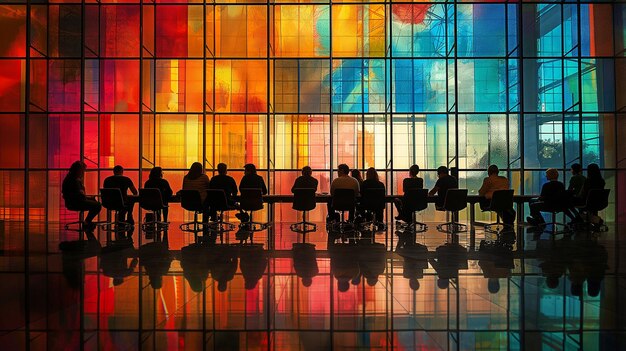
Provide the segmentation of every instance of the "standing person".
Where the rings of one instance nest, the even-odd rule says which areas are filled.
[[[166,223],[168,220],[168,208],[167,206],[173,194],[173,190],[172,190],[168,181],[163,178],[163,172],[161,167],[153,167],[150,172],[148,179],[144,184],[144,188],[155,188],[160,190],[161,195],[163,203],[165,206],[162,211],[163,215],[163,219]]]
[[[202,164],[198,162],[194,162],[191,166],[187,174],[184,176],[183,181],[182,190],[194,190],[199,192],[204,209],[203,210],[203,223],[208,223],[210,214],[209,209],[206,201],[207,195],[207,190],[210,189],[210,181],[208,177],[204,172]]]
[[[210,181],[210,189],[216,189],[223,190],[226,196],[229,207],[239,209],[239,213],[235,215],[235,216],[242,221],[247,221],[248,215],[243,212],[239,207],[235,200],[236,195],[237,197],[238,190],[236,182],[233,177],[229,176],[227,173],[227,165],[224,163],[219,163],[217,166],[217,170],[218,174],[212,177]],[[211,218],[217,218],[216,211],[211,209]]]
[[[429,196],[437,195],[435,202],[437,208],[442,208],[445,202],[445,198],[448,190],[458,188],[458,183],[456,178],[450,175],[447,166],[441,166],[437,169],[438,179],[433,189],[429,192]]]
[[[566,190],[564,184],[558,180],[559,174],[557,169],[549,168],[546,172],[546,177],[548,181],[543,186],[539,197],[530,203],[530,216],[527,217],[527,222],[534,226],[539,226],[545,224],[545,221],[541,213],[546,207],[559,207],[563,205],[566,193]]]
[[[349,176],[350,171],[349,167],[345,164],[340,164],[337,169],[338,177],[333,180],[331,184],[330,191],[332,197],[336,189],[352,189],[357,197],[360,192],[360,186],[358,181],[354,178]],[[328,203],[328,220],[338,219],[332,206],[332,201]],[[354,221],[354,209],[349,211],[349,221]]]
[[[582,167],[579,163],[575,163],[571,165],[571,173],[572,175],[569,182],[568,189],[567,189],[570,194],[575,197],[579,197],[582,189],[585,183],[586,177],[582,173]]]
[[[359,184],[360,188],[362,186],[364,181],[362,177],[361,172],[357,169],[353,169],[350,173],[351,177],[357,180]]]
[[[363,182],[362,186],[360,190],[363,195],[368,189],[381,189],[385,190],[385,185],[379,179],[377,171],[371,166],[366,172],[366,178]],[[382,224],[383,220],[384,213],[384,209],[380,209],[375,211],[374,215],[379,224]],[[382,229],[383,225],[378,228]]]
[[[101,209],[101,204],[92,197],[88,197],[85,193],[84,180],[86,165],[80,161],[76,161],[71,166],[68,173],[64,179],[62,185],[62,193],[65,203],[66,208],[73,210],[88,211],[88,213],[84,221],[84,229],[86,232],[91,234],[96,227],[96,223],[93,223],[93,219],[97,216]]]
[[[417,176],[419,173],[420,169],[418,165],[414,164],[409,169],[409,177],[404,179],[403,180],[403,193],[405,194],[410,189],[423,189],[423,185],[424,183],[423,178]],[[411,214],[407,214],[403,213],[403,208],[404,202],[399,198],[394,199],[394,204],[399,214],[395,217],[397,220],[401,220],[410,221]]]
[[[138,195],[138,191],[131,179],[123,175],[124,170],[121,165],[116,165],[113,169],[113,175],[106,178],[103,183],[103,188],[116,188],[121,191],[126,210],[118,212],[119,220],[130,224],[134,224],[133,212],[135,201],[129,200],[127,193],[129,189],[134,196]]]
[[[509,181],[505,176],[500,176],[498,167],[494,164],[489,166],[487,171],[488,177],[484,178],[482,186],[478,191],[480,198],[479,203],[481,210],[485,211],[489,209],[494,192],[500,190],[506,190],[510,189]],[[504,224],[513,225],[515,218],[515,211],[512,209],[501,214]]]
[[[239,189],[261,189],[263,195],[266,195],[268,192],[266,185],[263,178],[257,174],[257,170],[255,164],[246,164],[244,167],[244,175],[240,182]]]
[[[293,194],[294,189],[302,188],[303,189],[313,189],[317,192],[318,184],[318,180],[312,176],[312,170],[310,166],[306,166],[302,168],[302,175],[296,178],[291,190]]]

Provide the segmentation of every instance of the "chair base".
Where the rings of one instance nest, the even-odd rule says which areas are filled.
[[[467,225],[456,222],[448,222],[441,224],[437,225],[437,230],[440,232],[450,234],[457,234],[465,232],[467,232]]]
[[[169,228],[169,222],[157,221],[153,221],[155,222],[150,222],[142,223],[141,228],[142,231],[150,232],[167,231]]]
[[[301,222],[294,223],[290,225],[290,230],[296,233],[302,234],[306,234],[311,232],[315,232],[317,229],[317,225],[314,223],[309,222],[305,221],[301,221]]]
[[[101,230],[105,231],[106,232],[124,232],[129,231],[133,229],[134,225],[131,224],[127,222],[106,222],[104,223],[98,224]]]
[[[70,222],[65,224],[64,229],[68,231],[84,232],[84,226],[85,222],[82,220],[78,220],[80,221],[76,221]],[[72,228],[72,226],[77,226],[77,228]]]
[[[508,230],[512,230],[515,226],[511,225],[498,222],[494,222],[496,223],[492,223],[486,224],[484,226],[484,231],[488,233],[495,234],[499,234],[504,231]]]
[[[401,231],[405,233],[414,233],[412,234],[422,233],[428,231],[428,225],[424,223],[420,222],[413,222],[407,223],[399,221],[396,221],[396,225],[399,231]]]

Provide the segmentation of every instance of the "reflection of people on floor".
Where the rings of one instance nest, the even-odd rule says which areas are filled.
[[[217,283],[217,287],[218,291],[223,292],[227,290],[227,283],[233,279],[236,272],[238,263],[237,248],[230,245],[215,245],[211,247],[217,253],[214,261],[213,261],[211,273],[213,278]]]
[[[245,288],[248,290],[254,289],[257,285],[258,282],[263,276],[267,267],[268,261],[266,253],[261,244],[245,245],[240,247],[240,267],[245,283]]]
[[[101,250],[101,246],[99,242],[94,240],[79,240],[75,241],[67,241],[59,243],[59,248],[62,253],[62,262],[63,274],[66,279],[68,284],[73,289],[78,290],[83,287],[84,275],[84,260],[91,257],[97,256]]]
[[[360,278],[360,271],[358,261],[357,245],[353,244],[331,244],[328,249],[331,263],[331,274],[338,280],[338,290],[341,292],[345,292],[349,290],[350,282],[358,282]]]
[[[423,273],[424,269],[428,268],[428,258],[427,260],[428,250],[425,245],[415,243],[417,244],[403,246],[395,251],[403,258],[403,277],[409,280],[409,287],[416,292],[420,286],[419,279],[423,278]]]
[[[168,273],[172,260],[167,244],[163,242],[153,242],[141,246],[139,249],[139,255],[141,266],[143,266],[149,278],[150,285],[155,289],[160,289],[162,285],[163,276]]]
[[[437,273],[438,277],[438,281],[437,284],[440,289],[445,289],[449,287],[449,279],[458,278],[460,268],[461,269],[468,269],[468,254],[466,249],[457,243],[447,243],[436,248],[436,258],[429,261]]]
[[[594,297],[599,295],[601,287],[601,283],[604,278],[605,272],[608,267],[608,253],[605,247],[590,239],[585,236],[572,241],[569,256],[571,258],[568,266],[571,294],[575,296],[581,296],[585,279],[587,282],[587,291],[589,296]]]
[[[296,275],[302,279],[303,286],[308,287],[312,285],[312,278],[318,275],[319,271],[316,256],[315,245],[308,243],[294,243],[292,247],[292,256],[294,268]]]
[[[118,286],[122,284],[125,278],[131,276],[137,266],[138,262],[136,251],[131,245],[123,248],[109,246],[104,248],[100,257],[100,265],[103,275],[112,278],[114,286]],[[129,265],[128,261],[130,258],[131,260]]]
[[[547,240],[543,239],[537,241],[537,248],[536,250],[539,261],[539,266],[542,270],[542,274],[545,278],[547,287],[551,289],[555,289],[558,287],[560,278],[565,274],[568,263],[568,253],[569,239],[557,240],[551,238]]]
[[[209,275],[210,267],[208,247],[197,243],[193,243],[181,249],[181,258],[180,263],[183,270],[183,275],[188,282],[191,289],[195,292],[200,292],[204,291],[205,283]]]
[[[488,291],[493,294],[499,292],[500,288],[500,278],[510,278],[512,269],[515,267],[512,249],[512,245],[515,239],[514,233],[508,232],[502,232],[496,241],[491,241],[482,240],[478,249],[479,259],[478,264],[481,268],[483,272],[483,276],[488,279]],[[512,242],[508,239],[511,233],[513,236]]]
[[[384,274],[386,260],[385,262],[386,249],[384,244],[378,243],[368,243],[360,243],[358,246],[358,261],[360,272],[369,286],[375,286],[378,281],[378,277],[382,274]]]

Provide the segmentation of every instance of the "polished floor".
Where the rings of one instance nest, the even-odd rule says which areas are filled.
[[[5,249],[0,256],[2,284],[0,291],[0,348],[4,350],[238,350],[606,350],[625,349],[626,295],[624,229],[610,224],[608,232],[596,233],[581,231],[569,236],[534,233],[523,228],[498,236],[484,232],[481,227],[456,237],[436,232],[432,223],[428,232],[416,236],[416,244],[395,234],[393,228],[369,238],[329,244],[323,223],[302,242],[302,236],[289,231],[289,223],[274,223],[269,242],[267,232],[256,233],[253,244],[239,245],[233,232],[219,245],[196,245],[191,234],[181,232],[173,222],[165,240],[155,241],[152,235],[134,233],[133,243],[97,232],[98,241],[77,242],[77,233],[65,231],[59,223],[33,223],[26,229],[19,223],[4,222],[1,235]]]

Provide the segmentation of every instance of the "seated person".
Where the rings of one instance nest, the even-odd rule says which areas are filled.
[[[182,190],[195,190],[199,192],[201,200],[204,205],[203,214],[203,222],[206,223],[209,221],[210,213],[208,205],[206,201],[207,197],[207,191],[210,187],[210,181],[208,177],[204,172],[202,164],[198,162],[194,162],[191,166],[188,172],[183,179]]]
[[[406,193],[408,189],[423,189],[423,185],[424,183],[423,178],[417,176],[420,170],[419,166],[414,164],[409,169],[409,177],[403,180],[403,193],[407,194]],[[408,222],[411,220],[411,213],[403,213],[403,204],[402,199],[396,198],[394,200],[394,204],[399,214],[396,218],[398,220],[402,220]]]
[[[168,220],[168,208],[167,206],[173,195],[173,192],[168,181],[163,178],[163,172],[161,167],[153,167],[150,172],[148,179],[144,184],[144,188],[155,188],[160,190],[161,195],[163,203],[165,206],[162,211],[163,219],[166,223]]]
[[[263,195],[267,195],[268,191],[264,181],[262,177],[257,174],[256,166],[253,164],[246,164],[244,167],[244,175],[240,182],[239,189],[261,189]]]
[[[120,189],[126,209],[125,211],[120,211],[118,214],[120,221],[134,224],[133,211],[135,201],[129,201],[127,193],[129,189],[133,195],[138,195],[138,191],[134,185],[131,179],[123,175],[124,168],[120,165],[116,165],[113,169],[113,175],[106,178],[103,183],[103,188],[115,188]]]
[[[88,197],[85,193],[84,180],[86,165],[80,161],[76,161],[71,166],[68,173],[64,179],[62,185],[62,194],[65,201],[65,207],[72,210],[87,211],[88,213],[84,220],[84,230],[88,233],[92,233],[96,227],[96,224],[92,221],[99,213],[101,209],[101,204],[92,197]]]
[[[437,195],[435,202],[437,209],[442,209],[444,205],[447,192],[450,189],[458,189],[458,184],[457,179],[449,174],[448,168],[445,166],[441,166],[437,169],[438,179],[434,187],[430,191],[428,195],[431,196]]]
[[[358,169],[354,169],[350,171],[350,176],[358,181],[359,185],[359,187],[361,187],[364,181],[361,175],[361,173]]]
[[[317,192],[318,184],[318,180],[312,176],[312,170],[310,166],[306,166],[302,168],[302,175],[296,178],[291,190],[293,194],[294,190],[299,188],[306,189],[313,189]]]
[[[478,192],[481,198],[479,204],[481,209],[484,211],[489,208],[494,192],[498,190],[506,190],[510,189],[509,180],[505,177],[499,175],[499,168],[495,165],[490,165],[487,171],[488,177],[484,178],[483,183]],[[504,223],[510,225],[514,224],[515,216],[515,212],[512,208],[511,210],[501,214]]]
[[[338,177],[333,180],[331,184],[330,191],[332,197],[336,189],[352,189],[357,197],[360,189],[359,182],[354,178],[349,176],[350,171],[349,167],[345,164],[340,164],[337,169]],[[332,201],[328,203],[328,219],[332,220],[334,219],[338,219],[338,215],[337,215],[332,207]],[[354,221],[354,209],[349,212],[349,221]]]
[[[578,197],[582,189],[586,179],[584,175],[582,175],[582,167],[579,163],[575,163],[571,165],[571,171],[572,175],[569,182],[568,189],[567,189],[573,196]]]
[[[223,190],[226,196],[228,203],[229,207],[239,209],[239,207],[235,200],[236,195],[237,197],[238,190],[236,182],[233,177],[227,175],[227,165],[223,163],[219,163],[217,166],[217,170],[218,174],[212,177],[210,181],[210,189],[216,189]],[[240,210],[240,213],[235,216],[241,220],[247,218],[245,214]],[[216,211],[211,210],[211,217],[216,219]]]
[[[604,189],[606,184],[603,178],[599,166],[594,163],[588,165],[587,170],[587,176],[578,196],[574,198],[574,205],[585,206],[590,190],[600,190]],[[592,216],[597,216],[597,213],[589,213],[589,219]],[[578,215],[576,219],[578,220],[582,220],[582,217],[576,212]]]
[[[545,224],[545,221],[541,213],[545,208],[564,206],[567,200],[565,187],[563,183],[558,180],[559,174],[557,169],[551,168],[546,171],[546,177],[549,181],[543,185],[540,195],[535,201],[531,202],[529,206],[530,210],[530,216],[527,217],[527,222],[534,226],[539,226]]]
[[[376,170],[371,166],[366,173],[366,178],[363,183],[360,189],[361,194],[363,194],[369,189],[381,189],[385,190],[385,185],[380,181]],[[377,221],[383,223],[384,209],[379,209],[381,210],[376,210],[374,214]],[[382,229],[381,223],[379,223],[379,229]]]

